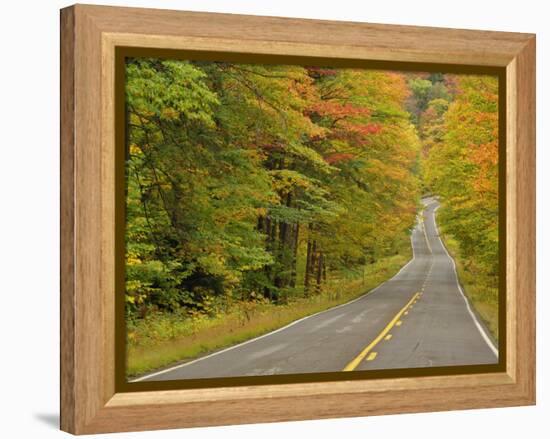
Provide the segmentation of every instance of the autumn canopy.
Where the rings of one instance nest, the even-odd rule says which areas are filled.
[[[213,319],[245,304],[267,303],[283,306],[325,295],[364,275],[364,268],[398,254],[410,255],[409,236],[425,194],[439,195],[442,204],[440,221],[443,231],[456,241],[466,270],[481,276],[491,295],[498,279],[498,163],[497,78],[488,77],[273,65],[251,65],[216,62],[194,62],[152,59],[130,59],[126,71],[126,106],[127,110],[126,309],[131,331],[141,321],[172,313],[191,320],[200,316]]]

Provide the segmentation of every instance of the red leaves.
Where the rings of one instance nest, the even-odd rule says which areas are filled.
[[[334,69],[309,66],[311,67],[306,67],[308,73],[310,77],[317,78],[329,76],[336,76],[338,73],[338,71]]]
[[[358,146],[366,146],[369,142],[369,137],[377,134],[382,131],[382,126],[376,123],[366,124],[347,122],[349,121],[341,121],[338,125],[330,134],[330,138],[350,141]]]
[[[313,134],[315,135],[311,135],[309,139],[310,139],[311,142],[317,142],[322,140],[326,138],[327,137],[323,134]]]
[[[483,167],[496,166],[498,163],[498,140],[494,140],[487,143],[477,145],[473,144],[470,145],[472,152],[470,159],[475,163]]]
[[[337,101],[321,101],[311,106],[307,111],[311,114],[317,114],[324,117],[330,117],[336,119],[340,119],[348,117],[369,116],[371,112],[368,108],[355,106],[348,103],[343,104]]]
[[[365,145],[367,137],[379,133],[382,127],[377,123],[366,123],[358,122],[356,118],[361,117],[368,117],[371,113],[370,109],[353,105],[348,103],[344,104],[337,101],[320,101],[311,106],[308,110],[309,115],[316,114],[333,120],[331,129],[326,137],[333,139],[349,140],[359,145]]]
[[[330,154],[324,158],[327,163],[331,165],[349,161],[355,158],[356,157],[352,154],[348,153],[334,153]]]
[[[351,126],[350,129],[360,134],[365,135],[370,135],[377,134],[382,130],[382,126],[380,124],[372,123],[373,124],[359,125]]]

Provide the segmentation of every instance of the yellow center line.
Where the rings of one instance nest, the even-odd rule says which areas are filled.
[[[343,371],[354,371],[357,367],[370,352],[388,333],[400,320],[399,320],[406,310],[419,295],[418,291],[413,296],[407,303],[394,317],[390,322],[371,343],[362,350],[357,357],[354,358],[351,362],[347,364]]]
[[[371,361],[375,359],[377,355],[377,352],[372,352],[368,355],[367,360],[367,361]]]

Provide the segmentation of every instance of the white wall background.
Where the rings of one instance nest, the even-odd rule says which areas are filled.
[[[0,61],[0,335],[0,436],[11,438],[23,437],[44,439],[64,435],[57,428],[58,417],[59,317],[58,293],[59,277],[59,34],[59,9],[71,3],[58,0],[13,0],[2,3],[0,17],[1,46]],[[546,2],[533,0],[513,1],[462,0],[453,2],[416,0],[337,1],[255,0],[163,0],[95,1],[104,4],[295,17],[526,32],[537,33],[538,57],[538,267],[538,406],[528,407],[256,425],[120,434],[118,438],[228,438],[333,437],[360,438],[373,437],[446,438],[487,438],[548,437],[550,408],[549,319],[545,319],[549,304],[550,281],[544,270],[550,263],[550,239],[545,223],[550,209],[545,199],[550,189],[549,157],[547,124],[549,92],[548,39],[548,16],[544,11]]]

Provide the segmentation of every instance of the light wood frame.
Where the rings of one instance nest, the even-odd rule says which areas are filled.
[[[61,428],[74,434],[370,415],[535,404],[535,35],[528,34],[461,30],[219,14],[78,5],[61,10]],[[253,53],[506,67],[506,114],[506,292],[506,371],[501,373],[385,379],[121,393],[115,393],[114,354],[114,234],[114,59],[117,46]]]

